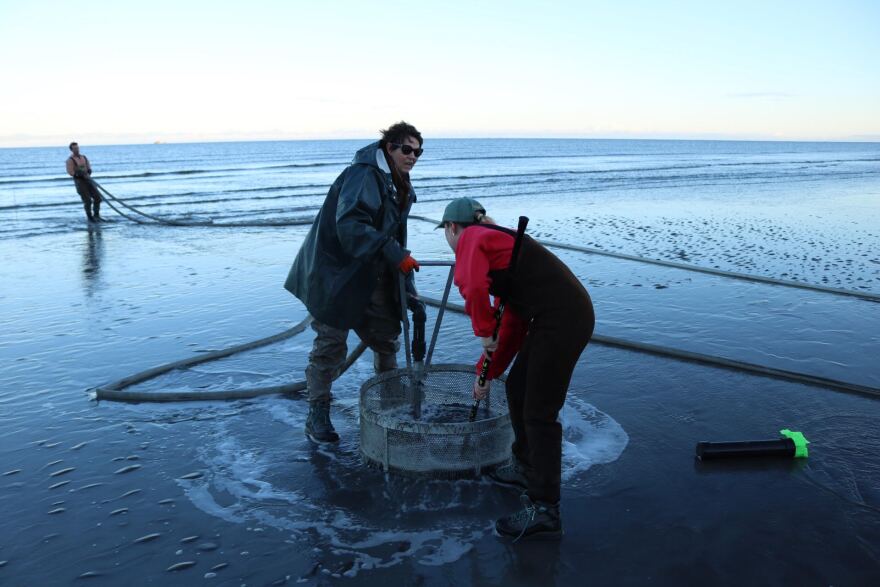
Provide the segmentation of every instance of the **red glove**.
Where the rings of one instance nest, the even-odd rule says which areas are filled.
[[[409,274],[414,268],[415,272],[419,270],[419,264],[412,256],[408,254],[401,262],[399,265],[399,270],[404,274]]]

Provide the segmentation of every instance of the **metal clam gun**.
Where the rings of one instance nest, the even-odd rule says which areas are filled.
[[[424,381],[427,369],[430,365],[440,327],[445,311],[454,275],[455,262],[442,260],[419,261],[420,267],[430,267],[434,266],[449,267],[448,276],[426,357],[425,340],[425,332],[426,316],[423,305],[416,305],[417,309],[413,309],[413,320],[412,339],[410,339],[409,321],[407,312],[408,306],[408,300],[406,288],[406,277],[401,273],[399,280],[399,295],[401,302],[401,307],[407,367],[411,384],[412,410],[413,417],[416,421],[421,418],[421,407],[424,391]]]

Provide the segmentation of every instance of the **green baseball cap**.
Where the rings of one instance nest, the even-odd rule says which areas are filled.
[[[477,201],[471,198],[464,197],[453,199],[446,207],[441,222],[435,228],[443,228],[445,222],[452,222],[464,224],[475,223],[477,220],[475,216],[478,211],[485,216],[487,210]]]

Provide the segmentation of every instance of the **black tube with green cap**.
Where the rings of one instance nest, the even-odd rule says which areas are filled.
[[[807,458],[808,454],[807,446],[809,442],[801,432],[784,429],[780,431],[782,437],[778,439],[724,442],[698,442],[696,446],[696,457],[702,460],[763,457],[788,458]]]

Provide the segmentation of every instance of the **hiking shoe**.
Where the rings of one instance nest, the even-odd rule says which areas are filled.
[[[524,491],[528,488],[528,484],[525,467],[514,457],[509,464],[503,465],[496,468],[487,474],[490,479],[501,485],[518,488]]]
[[[497,520],[495,526],[495,534],[503,538],[512,538],[514,542],[522,538],[549,539],[559,539],[563,533],[559,509],[559,504],[548,504],[540,502],[533,502],[525,493],[521,497],[523,504],[523,509],[515,513]]]
[[[305,432],[309,439],[317,443],[331,443],[338,442],[339,436],[336,432],[330,420],[329,414],[330,406],[329,402],[323,401],[310,402],[309,414],[305,426]]]

